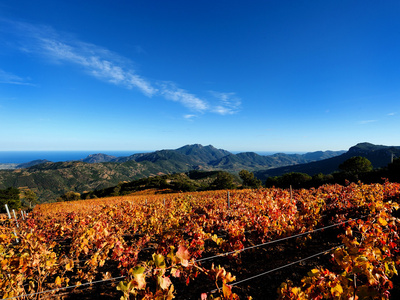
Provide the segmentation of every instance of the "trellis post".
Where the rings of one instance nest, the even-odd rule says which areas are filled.
[[[11,215],[7,204],[5,204],[5,206],[9,219],[11,219]]]
[[[17,228],[19,228],[19,226],[16,214],[14,208],[13,210],[13,214],[16,222]]]

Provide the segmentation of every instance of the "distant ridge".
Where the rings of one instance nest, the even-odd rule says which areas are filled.
[[[40,160],[36,160],[25,163],[18,164],[17,163],[16,168],[28,168],[35,165],[44,163],[49,162],[50,162],[50,161],[46,159],[42,159]]]
[[[97,163],[108,162],[113,160],[117,158],[114,156],[104,154],[100,153],[97,154],[92,154],[81,160],[82,161],[88,163]]]
[[[200,144],[193,144],[184,146],[174,150],[159,150],[152,152],[134,154],[130,156],[113,158],[102,154],[97,154],[86,157],[83,161],[91,163],[95,158],[99,160],[98,162],[116,162],[121,163],[129,161],[143,162],[146,161],[156,163],[161,161],[174,160],[186,165],[196,166],[199,168],[217,168],[234,171],[245,168],[255,169],[266,168],[271,168],[284,165],[290,165],[309,162],[339,155],[346,151],[320,151],[303,154],[291,154],[279,153],[271,155],[260,155],[254,152],[245,152],[234,154],[226,150],[218,149],[211,145],[203,146]]]
[[[303,154],[288,154],[280,153],[265,156],[252,152],[246,152],[235,154],[223,149],[218,149],[211,145],[205,146],[198,144],[193,144],[174,149],[167,149],[146,153],[139,153],[124,157],[115,157],[100,153],[90,155],[79,161],[57,162],[58,163],[40,161],[30,162],[25,169],[5,170],[0,170],[0,189],[11,187],[27,187],[37,192],[40,202],[53,201],[61,195],[69,191],[80,192],[106,188],[118,185],[118,183],[158,175],[180,173],[196,170],[212,171],[221,170],[237,174],[240,170],[245,169],[252,172],[273,170],[273,168],[285,166],[293,166],[307,163],[328,157],[332,157],[343,154],[345,151],[320,151]]]
[[[320,173],[327,174],[337,171],[340,164],[349,158],[355,156],[363,156],[370,160],[375,168],[387,166],[393,157],[400,157],[400,146],[394,146],[374,145],[370,143],[360,143],[345,151],[319,151],[302,154],[289,154],[279,153],[264,156],[253,152],[246,152],[234,154],[226,150],[216,148],[211,145],[203,146],[199,144],[187,145],[174,150],[162,150],[146,153],[140,153],[125,157],[114,157],[100,153],[91,155],[80,161],[59,162],[55,163],[41,160],[28,163],[24,169],[6,170],[0,170],[0,189],[11,187],[27,187],[34,190],[38,194],[40,202],[53,201],[61,195],[69,191],[81,193],[116,186],[121,182],[134,180],[157,175],[180,173],[196,170],[212,171],[221,170],[236,174],[243,169],[253,172],[255,176],[263,181],[269,177],[291,172],[300,172],[312,175]]]
[[[400,146],[392,146],[376,145],[364,142],[365,143],[360,143],[352,147],[346,152],[340,155],[318,161],[290,166],[279,167],[273,169],[256,171],[255,176],[262,180],[272,176],[279,176],[286,173],[295,172],[305,173],[311,176],[320,173],[329,174],[339,170],[339,165],[349,158],[356,156],[361,156],[370,160],[374,168],[379,168],[387,166],[391,161],[393,157],[400,157]]]

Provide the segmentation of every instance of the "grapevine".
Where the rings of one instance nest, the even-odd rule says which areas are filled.
[[[399,220],[393,216],[400,193],[400,184],[386,182],[382,184],[325,185],[317,189],[306,189],[294,190],[292,194],[287,190],[274,188],[253,190],[230,190],[230,207],[227,204],[227,191],[220,191],[150,195],[145,194],[38,205],[25,222],[19,219],[18,244],[15,239],[13,221],[3,221],[0,226],[0,297],[5,298],[33,294],[30,299],[40,299],[49,294],[57,295],[59,290],[73,285],[72,292],[83,284],[120,278],[114,285],[115,291],[124,299],[162,299],[185,298],[181,291],[196,291],[195,299],[247,299],[252,295],[235,283],[250,276],[246,263],[250,260],[259,260],[258,266],[272,260],[276,249],[286,254],[288,242],[273,246],[269,242],[296,237],[290,246],[304,249],[313,243],[319,244],[318,236],[311,233],[320,228],[335,228],[335,231],[319,231],[320,236],[328,237],[344,247],[332,251],[332,262],[329,266],[317,265],[299,282],[295,283],[289,278],[283,278],[278,297],[282,299],[316,299],[317,294],[335,299],[362,299],[366,297],[388,299],[399,264],[399,239],[398,232]]]

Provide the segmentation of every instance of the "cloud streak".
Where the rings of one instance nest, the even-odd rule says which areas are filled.
[[[0,83],[5,84],[23,85],[34,86],[34,84],[28,82],[24,79],[21,77],[5,71],[1,69],[0,70]]]
[[[190,93],[183,89],[177,87],[172,83],[162,83],[161,86],[160,92],[166,99],[181,103],[181,104],[190,109],[194,111],[202,112],[207,111],[209,107],[207,103],[203,100]]]
[[[50,27],[32,25],[27,23],[0,20],[0,22],[4,23],[13,28],[13,34],[22,37],[21,44],[17,47],[24,52],[33,53],[43,56],[54,63],[68,63],[76,65],[80,67],[89,75],[103,81],[129,89],[136,89],[148,97],[161,96],[167,100],[179,103],[193,112],[200,113],[204,113],[209,112],[224,115],[234,114],[238,112],[241,102],[239,98],[232,93],[211,92],[212,96],[217,99],[216,103],[205,100],[186,90],[178,87],[175,83],[164,81],[160,81],[152,82],[137,73],[132,66],[131,61],[112,52],[106,49],[93,44],[83,42],[66,34],[62,37]],[[24,81],[19,77],[8,74],[0,71],[0,81],[17,84],[23,84]]]
[[[362,124],[367,124],[377,122],[377,120],[362,120],[364,121],[359,121],[359,124],[364,125]]]
[[[138,75],[131,69],[125,69],[119,65],[117,59],[113,58],[111,53],[93,45],[76,42],[76,45],[72,45],[55,39],[47,38],[40,38],[40,48],[49,56],[58,61],[64,61],[79,65],[85,69],[87,73],[101,80],[107,81],[116,85],[119,85],[129,89],[136,88],[149,97],[157,93],[157,90],[146,80],[142,77]],[[109,58],[104,54],[108,54]]]
[[[223,93],[214,91],[210,91],[212,95],[219,100],[219,103],[215,106],[213,108],[213,112],[223,115],[234,114],[238,112],[241,105],[241,100],[234,94],[236,93]]]

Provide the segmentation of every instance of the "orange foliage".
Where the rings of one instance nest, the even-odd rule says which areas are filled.
[[[0,226],[0,290],[4,297],[11,297],[111,277],[125,276],[118,286],[125,300],[132,296],[138,299],[172,299],[175,293],[173,280],[181,280],[190,285],[200,273],[210,277],[218,289],[220,299],[239,299],[229,284],[235,280],[234,276],[222,267],[205,268],[198,260],[205,254],[209,255],[234,251],[230,256],[240,260],[239,251],[248,246],[309,231],[321,227],[365,215],[370,216],[364,221],[351,222],[343,235],[344,247],[335,251],[332,256],[343,271],[339,274],[320,268],[313,269],[300,287],[294,287],[290,281],[281,286],[281,299],[306,299],[322,291],[334,299],[351,299],[360,299],[367,292],[385,299],[391,286],[390,277],[396,274],[398,247],[397,229],[400,222],[390,214],[397,205],[389,200],[399,200],[400,184],[387,182],[382,184],[325,185],[317,189],[293,191],[292,198],[289,191],[281,189],[230,190],[230,208],[227,207],[227,191],[213,191],[187,193],[134,195],[39,205],[24,223],[21,219],[18,231],[19,243],[15,243],[12,224],[7,221]],[[213,241],[213,253],[207,252],[206,240]],[[103,272],[103,266],[117,265],[111,272]],[[202,293],[202,299],[213,298],[212,294]],[[362,235],[352,236],[355,229]]]

